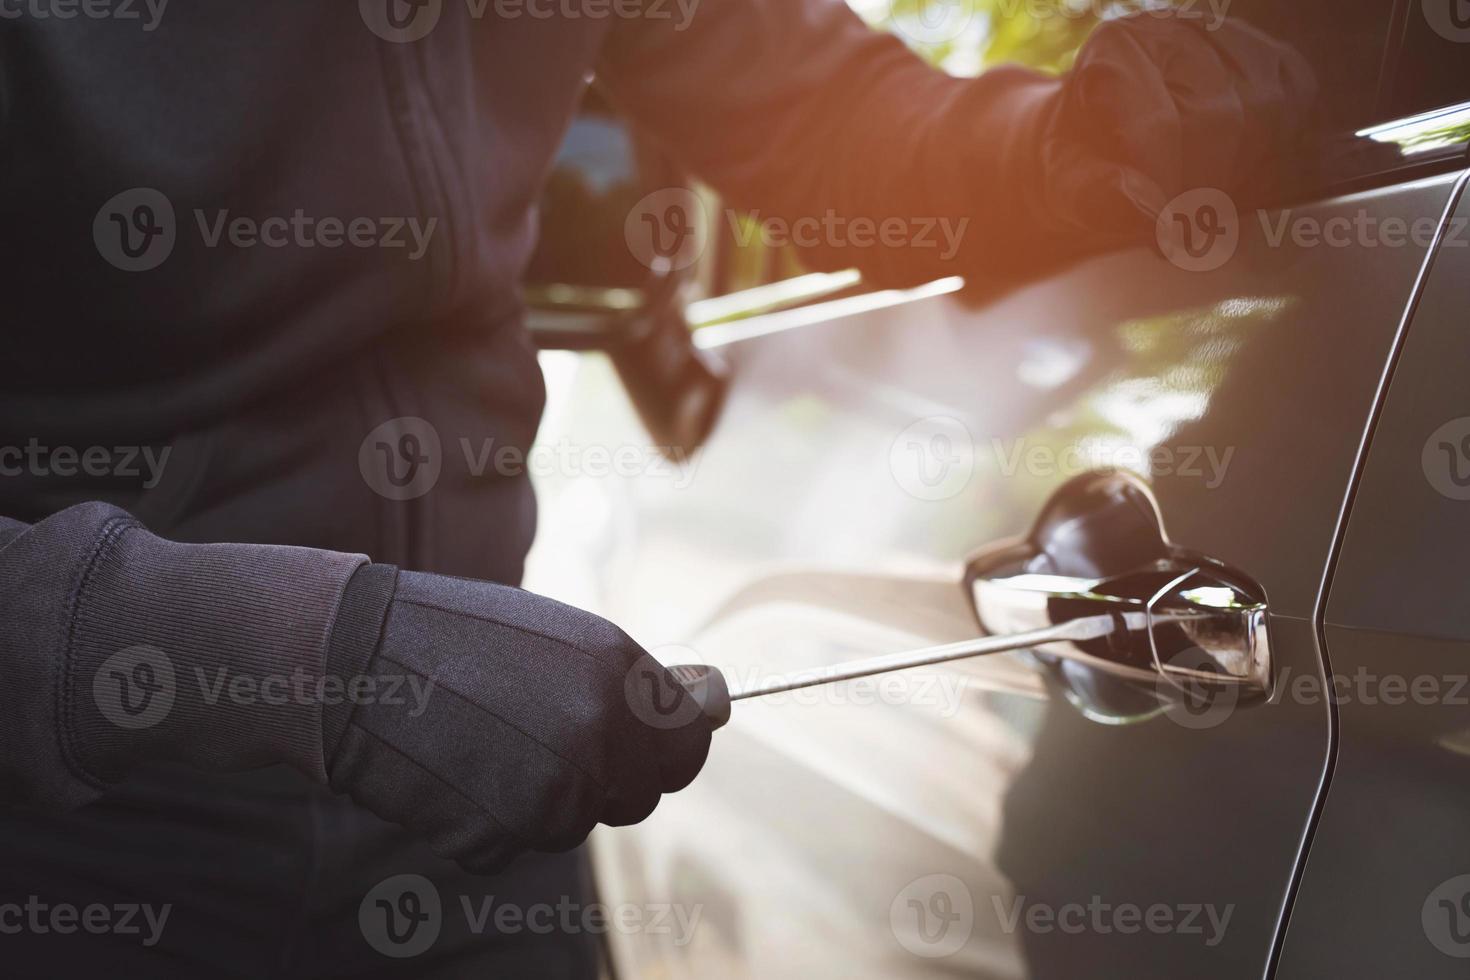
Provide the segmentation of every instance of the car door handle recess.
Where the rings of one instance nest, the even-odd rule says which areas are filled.
[[[1054,669],[1073,702],[1100,721],[1137,720],[1172,704],[1226,690],[1237,704],[1266,699],[1271,691],[1272,667],[1266,604],[1256,585],[1222,564],[1169,544],[1152,494],[1135,475],[1109,469],[1070,480],[1051,500],[1028,537],[987,548],[969,561],[964,582],[985,637],[849,662],[767,679],[735,692],[717,667],[684,664],[669,669],[717,729],[728,721],[734,701],[1003,652],[1028,651],[1045,667]],[[1126,687],[1122,695],[1095,680],[1099,677]],[[1129,563],[1121,573],[1108,568]]]

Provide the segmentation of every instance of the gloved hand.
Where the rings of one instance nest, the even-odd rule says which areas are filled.
[[[1174,197],[1202,187],[1265,203],[1299,171],[1297,147],[1307,133],[1317,93],[1314,73],[1300,54],[1240,21],[1229,18],[1210,30],[1199,20],[1146,14],[1104,22],[1082,48],[1071,71],[1057,79],[1015,66],[995,68],[969,83],[960,110],[976,137],[957,163],[965,177],[936,173],[938,184],[968,182],[976,233],[967,237],[959,269],[967,275],[1010,282],[1035,277],[1083,256],[1154,241],[1157,219]]]
[[[1084,46],[1053,99],[1038,135],[1047,209],[1065,223],[1094,234],[1152,234],[1156,218],[1170,200],[1186,191],[1205,187],[1267,195],[1288,178],[1296,161],[1293,151],[1305,132],[1318,90],[1313,71],[1299,53],[1241,21],[1227,18],[1211,29],[1200,19],[1141,15],[1103,23]]]
[[[662,795],[685,787],[701,770],[711,743],[711,726],[681,687],[627,635],[599,617],[524,591],[478,582],[369,566],[358,572],[348,589],[338,623],[346,642],[334,642],[326,664],[329,677],[409,678],[405,688],[426,692],[421,700],[329,706],[324,715],[324,742],[330,785],[384,818],[400,823],[425,839],[435,851],[475,871],[492,871],[523,850],[566,850],[582,842],[596,824],[622,825],[640,822],[652,812]],[[380,643],[360,642],[373,633],[375,621],[384,623]]]
[[[565,849],[580,843],[597,823],[626,824],[646,818],[663,794],[684,787],[701,769],[710,745],[710,724],[684,689],[620,630],[594,615],[515,589],[367,564],[362,556],[297,548],[226,544],[190,545],[160,539],[115,507],[86,503],[29,527],[0,519],[0,672],[6,678],[4,710],[0,712],[0,804],[56,813],[91,802],[145,764],[166,760],[226,773],[284,762],[424,837],[437,852],[477,871],[491,871],[525,849]]]

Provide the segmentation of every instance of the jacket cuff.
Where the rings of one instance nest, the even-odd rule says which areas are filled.
[[[118,781],[137,760],[171,759],[218,771],[234,771],[284,762],[325,783],[321,726],[328,643],[347,584],[366,557],[279,546],[178,544],[158,538],[131,519],[109,522],[80,575],[67,628],[60,693],[63,750],[75,772],[101,787]]]
[[[358,569],[347,586],[339,607],[326,659],[326,675],[345,687],[358,678],[366,678],[369,665],[380,644],[389,609],[397,587],[398,569],[392,565],[366,564]],[[323,707],[323,740],[324,760],[331,760],[352,717],[356,704],[355,697],[326,698]]]

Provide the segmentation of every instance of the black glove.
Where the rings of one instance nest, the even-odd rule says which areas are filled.
[[[979,280],[1022,281],[1095,253],[1154,241],[1158,219],[1174,197],[1204,187],[1268,205],[1300,168],[1296,148],[1307,134],[1318,90],[1313,71],[1298,53],[1246,24],[1228,19],[1211,30],[1197,20],[1148,14],[1104,22],[1083,47],[1072,70],[1059,79],[1010,65],[991,70],[969,83],[958,112],[975,134],[956,161],[971,186],[969,210],[978,226],[961,249],[963,272]],[[943,172],[935,180],[964,182]]]
[[[1301,54],[1241,21],[1229,18],[1211,27],[1199,19],[1138,15],[1103,23],[1084,46],[1057,93],[1038,135],[1049,211],[1081,230],[1152,234],[1155,220],[1169,200],[1186,191],[1207,187],[1266,196],[1289,179],[1298,159],[1293,151],[1305,133],[1318,91],[1314,73]]]
[[[598,822],[618,826],[641,821],[653,811],[663,793],[679,791],[700,772],[710,746],[711,726],[681,687],[621,630],[594,615],[521,590],[480,582],[367,566],[350,583],[327,662],[327,676],[406,679],[407,696],[384,702],[330,705],[324,713],[324,747],[331,786],[374,812],[423,836],[437,853],[476,871],[492,871],[526,849],[564,850],[580,844]]]
[[[436,851],[475,870],[492,870],[523,850],[570,848],[598,823],[627,824],[646,818],[663,794],[684,787],[704,765],[712,730],[692,698],[625,634],[598,617],[519,590],[368,565],[364,557],[298,548],[224,544],[190,545],[162,540],[115,507],[87,503],[29,527],[0,519],[0,671],[6,681],[0,721],[0,805],[55,812],[92,802],[143,764],[167,760],[217,772],[287,763],[427,838]]]

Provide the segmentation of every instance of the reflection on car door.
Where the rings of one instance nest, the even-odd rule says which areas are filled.
[[[1429,243],[1374,249],[1314,246],[1248,218],[1237,251],[1215,271],[1187,272],[1144,250],[1105,257],[1001,299],[968,298],[942,283],[910,296],[881,295],[704,331],[701,338],[731,362],[736,382],[712,442],[683,469],[542,480],[543,526],[527,584],[608,615],[664,658],[716,663],[736,682],[977,634],[960,571],[971,551],[1026,532],[1054,491],[1079,472],[1111,466],[1138,471],[1152,487],[1171,540],[1249,574],[1266,593],[1277,675],[1323,679],[1313,617],[1361,437]],[[1114,718],[1067,696],[1022,657],[1003,656],[737,707],[701,778],[642,826],[603,833],[596,844],[604,900],[698,910],[697,929],[612,935],[617,964],[626,977],[1263,976],[1320,792],[1331,736],[1327,706],[1284,699],[1205,718],[1174,712]],[[646,443],[600,359],[549,361],[553,397],[543,440],[615,450]],[[1293,209],[1287,221],[1440,219],[1455,183],[1448,175]]]

